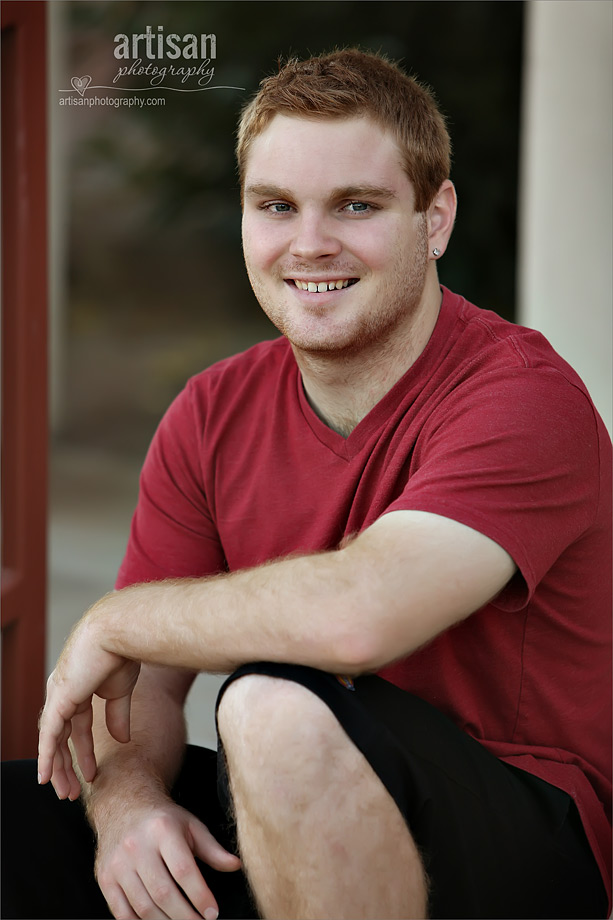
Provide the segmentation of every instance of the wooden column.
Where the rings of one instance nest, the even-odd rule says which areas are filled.
[[[1,7],[2,49],[2,397],[2,758],[7,759],[35,756],[37,747],[37,717],[44,697],[45,647],[47,477],[47,232],[46,133],[46,41],[45,2],[3,2]]]

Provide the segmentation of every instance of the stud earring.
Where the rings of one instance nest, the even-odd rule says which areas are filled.
[[[438,248],[434,248],[432,251],[433,255],[438,258],[440,255],[441,254],[439,249]]]

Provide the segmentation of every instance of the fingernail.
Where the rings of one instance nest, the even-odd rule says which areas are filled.
[[[38,773],[37,776],[37,780],[38,784],[41,784],[41,780],[42,778],[40,773]]]
[[[204,913],[205,920],[217,920],[218,916],[218,911],[213,908],[207,908]]]

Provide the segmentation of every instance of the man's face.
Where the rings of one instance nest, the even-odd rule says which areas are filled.
[[[384,346],[398,336],[409,333],[421,303],[428,264],[427,222],[424,215],[414,213],[414,190],[402,167],[400,153],[393,136],[368,118],[313,120],[277,115],[251,145],[245,175],[243,230],[244,255],[252,287],[264,311],[295,348],[306,353],[349,354]]]

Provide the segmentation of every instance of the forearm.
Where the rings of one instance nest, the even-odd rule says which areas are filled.
[[[380,520],[345,548],[308,556],[292,557],[245,571],[208,579],[189,579],[137,585],[104,597],[87,615],[94,641],[108,652],[133,660],[224,674],[249,661],[268,660],[303,664],[336,673],[356,674],[377,669],[412,652],[481,607],[498,593],[514,573],[514,562],[502,548],[470,527],[426,513],[395,512]]]
[[[338,552],[281,560],[255,569],[207,579],[182,579],[134,586],[102,598],[87,615],[101,645],[116,654],[137,660],[227,674],[243,663],[256,660],[292,661],[333,671],[344,670],[353,662],[349,624],[357,605],[358,586],[349,583]]]
[[[144,667],[133,696],[131,715],[131,741],[124,744],[116,742],[107,731],[104,715],[104,701],[96,699],[94,707],[94,741],[99,772],[92,783],[83,783],[83,798],[90,823],[96,831],[125,808],[142,806],[151,807],[165,797],[179,771],[184,751],[186,737],[183,709],[184,696],[192,679],[186,675],[184,687],[179,690],[183,681],[174,679],[170,688],[167,681],[158,681],[160,669]]]

